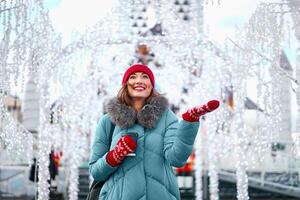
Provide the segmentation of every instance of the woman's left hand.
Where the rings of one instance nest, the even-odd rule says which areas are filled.
[[[207,114],[205,113],[211,112],[219,107],[219,101],[217,100],[212,100],[206,103],[206,104],[194,107],[189,109],[184,113],[182,114],[182,118],[187,121],[191,122],[195,122],[199,121],[199,120],[201,116]]]

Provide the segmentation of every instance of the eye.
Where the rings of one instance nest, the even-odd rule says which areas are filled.
[[[147,74],[143,74],[142,77],[142,78],[149,79],[149,76]]]
[[[129,79],[135,79],[137,77],[135,76],[137,75],[133,74],[129,76]]]

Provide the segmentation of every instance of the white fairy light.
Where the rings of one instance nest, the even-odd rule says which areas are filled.
[[[248,165],[247,160],[245,156],[246,151],[245,151],[248,145],[246,131],[245,133],[244,123],[242,119],[244,112],[244,102],[246,95],[245,91],[246,85],[245,79],[247,72],[247,70],[241,67],[237,64],[232,67],[234,72],[232,79],[232,90],[235,103],[233,120],[232,131],[232,135],[234,140],[235,153],[237,157],[236,165],[237,183],[237,198],[240,200],[244,200],[249,199],[248,194],[248,190],[246,170]],[[237,62],[243,58],[240,52],[236,50],[236,56],[235,58]]]
[[[3,143],[4,148],[6,149],[11,157],[14,161],[24,161],[24,162],[29,164],[31,161],[32,156],[33,152],[32,145],[34,140],[30,132],[29,132],[7,112],[2,100],[2,96],[0,96],[0,116],[1,120],[0,131],[0,139]]]
[[[277,17],[274,13],[271,6],[263,3],[252,16],[243,31],[238,32],[237,37],[239,40],[233,43],[234,47],[232,52],[232,56],[235,60],[234,70],[232,82],[233,86],[234,101],[235,105],[234,107],[233,134],[235,143],[237,159],[236,168],[237,166],[237,183],[238,199],[249,199],[247,190],[248,184],[246,171],[250,167],[248,161],[254,162],[255,152],[259,154],[258,159],[262,160],[265,155],[270,149],[270,145],[278,133],[280,121],[280,103],[278,96],[280,87],[276,86],[276,80],[281,79],[278,75],[280,53],[280,48],[282,25],[277,23]],[[246,98],[246,94],[244,90],[249,70],[256,70],[258,76],[258,98],[257,102],[267,114],[262,120],[261,115],[257,115],[258,127],[254,135],[246,134],[242,118],[244,111],[243,105]],[[258,65],[250,63],[258,59],[264,59],[268,61]],[[251,152],[253,147],[255,151],[252,154]],[[267,71],[266,69],[265,65],[269,66]],[[271,83],[271,85],[265,84],[265,82]]]
[[[212,122],[215,121],[215,117],[211,116],[206,120],[208,120],[207,125],[208,123],[207,129],[208,127],[207,133],[208,131],[208,141],[209,149],[208,147],[209,153],[208,151],[209,177],[210,184],[209,187],[210,195],[210,199],[214,200],[218,200],[219,198],[219,188],[218,171],[217,162],[218,164],[217,157],[217,151],[218,141],[214,139],[216,136],[216,124]]]
[[[300,155],[300,133],[296,132],[295,131],[292,135],[292,137],[294,144],[295,148],[294,146],[294,152],[295,154],[299,159]]]
[[[202,200],[203,198],[203,187],[202,180],[204,168],[204,165],[203,160],[205,159],[203,146],[204,142],[203,143],[204,138],[203,135],[204,129],[203,124],[197,135],[195,143],[195,157],[196,155],[195,164],[195,195],[197,200]]]
[[[38,175],[39,179],[38,184],[38,199],[40,200],[49,198],[49,189],[48,191],[49,185],[48,180],[50,176],[48,168],[49,164],[49,155],[51,148],[50,133],[48,123],[48,119],[47,117],[49,113],[46,111],[50,109],[47,105],[49,104],[47,96],[48,96],[47,91],[47,87],[46,89],[44,84],[43,86],[44,81],[42,80],[45,79],[41,77],[41,81],[39,86],[40,92],[41,90],[40,100],[40,104],[39,125],[39,132],[38,137],[39,141],[38,152],[38,160],[39,168]]]

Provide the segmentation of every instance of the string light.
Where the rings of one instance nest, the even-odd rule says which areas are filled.
[[[0,101],[0,117],[1,121],[0,130],[0,138],[4,148],[5,148],[12,161],[22,161],[28,164],[32,161],[31,160],[33,153],[33,145],[34,139],[31,134],[30,132],[29,132],[8,113],[1,98]]]

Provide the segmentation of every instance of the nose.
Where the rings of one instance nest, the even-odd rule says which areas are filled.
[[[143,81],[142,77],[138,76],[136,79],[136,83],[139,84],[141,84]]]

